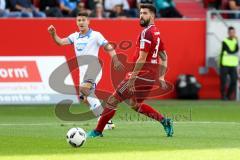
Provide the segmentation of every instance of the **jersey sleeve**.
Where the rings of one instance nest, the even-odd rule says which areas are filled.
[[[99,46],[103,46],[107,44],[108,42],[101,33],[98,33],[97,38],[97,42]]]
[[[160,39],[159,51],[164,51],[165,49],[163,41]]]
[[[144,51],[148,53],[149,53],[151,48],[151,44],[153,39],[152,32],[151,34],[150,30],[146,30],[148,31],[144,31],[141,33],[140,42],[140,51]]]
[[[67,38],[70,43],[71,44],[75,43],[74,42],[75,33],[71,33],[73,34],[70,34]]]

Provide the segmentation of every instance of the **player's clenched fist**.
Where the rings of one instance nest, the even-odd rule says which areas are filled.
[[[54,26],[52,25],[51,24],[48,28],[48,32],[52,35],[54,35],[56,32],[56,30]]]

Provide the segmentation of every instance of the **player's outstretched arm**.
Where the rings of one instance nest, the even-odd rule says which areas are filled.
[[[160,51],[158,54],[161,61],[160,62],[160,67],[159,78],[164,80],[164,76],[165,76],[167,69],[167,65],[168,67],[167,62],[167,56],[166,51]]]
[[[123,64],[119,61],[115,50],[112,46],[111,44],[107,43],[104,47],[105,51],[108,52],[108,53],[111,57],[113,61],[114,67],[114,69],[119,70],[123,70],[124,68]]]
[[[159,78],[160,84],[163,89],[166,89],[167,87],[165,80],[165,76],[167,69],[167,65],[168,67],[167,62],[167,55],[165,50],[158,52],[159,57],[160,59]]]
[[[51,24],[48,28],[48,31],[51,36],[57,45],[61,46],[70,44],[69,40],[66,38],[61,38],[57,35],[55,27],[52,25]]]

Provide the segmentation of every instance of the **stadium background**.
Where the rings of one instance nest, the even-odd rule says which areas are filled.
[[[66,36],[77,30],[74,18],[0,18],[0,25],[0,143],[0,159],[7,160],[55,160],[78,159],[89,160],[98,159],[110,160],[114,159],[119,160],[129,159],[142,160],[148,159],[153,160],[165,159],[178,160],[235,160],[240,159],[240,118],[239,101],[221,101],[219,91],[219,77],[213,65],[208,63],[209,59],[213,60],[219,54],[221,41],[227,34],[227,27],[232,24],[236,29],[238,37],[240,29],[239,20],[226,19],[218,15],[218,10],[212,10],[207,3],[220,2],[219,0],[175,0],[177,9],[184,15],[184,18],[174,19],[158,18],[156,24],[160,30],[169,58],[169,67],[166,77],[167,81],[174,84],[179,74],[191,74],[195,76],[202,86],[199,95],[201,100],[176,100],[176,91],[160,97],[162,100],[151,100],[146,102],[167,117],[174,120],[174,137],[167,138],[162,127],[158,122],[136,113],[125,103],[120,104],[118,111],[113,120],[116,126],[114,130],[104,131],[104,137],[93,139],[88,139],[82,148],[72,148],[66,142],[66,134],[69,129],[75,127],[80,127],[89,132],[95,127],[97,120],[93,119],[86,121],[72,120],[68,121],[56,113],[57,104],[53,103],[54,98],[59,97],[57,103],[64,99],[69,99],[66,95],[56,94],[49,86],[49,75],[57,66],[74,57],[74,51],[72,46],[61,47],[56,45],[51,38],[47,30],[48,26],[52,24],[56,27],[58,34],[62,37]],[[99,31],[110,41],[117,45],[116,51],[120,54],[127,55],[129,60],[135,49],[135,42],[141,29],[138,20],[129,18],[123,19],[96,19],[92,18],[90,26],[95,30]],[[110,71],[110,57],[101,49],[100,58],[103,62],[103,77],[99,84],[98,89],[112,91]],[[76,100],[69,110],[76,117],[81,117],[83,113],[89,112],[89,107],[84,104],[79,104]],[[24,72],[13,75],[15,69],[20,66],[24,69],[29,69],[28,78],[21,76]],[[131,42],[132,47],[125,50],[118,46],[124,41]],[[78,69],[71,73],[76,87],[78,84]],[[76,69],[76,63],[69,63],[70,70]],[[223,7],[229,0],[222,0]],[[66,114],[65,110],[60,113]],[[220,7],[219,9],[227,9]]]
[[[214,70],[210,70],[206,75],[199,75],[199,68],[205,65],[206,21],[201,19],[181,20],[168,20],[164,19],[156,21],[156,25],[160,28],[162,38],[164,42],[169,58],[169,65],[168,72],[166,76],[166,80],[174,84],[178,75],[181,74],[193,74],[202,85],[200,92],[200,98],[205,99],[215,99],[220,97],[219,90],[219,83],[218,76]],[[52,24],[55,25],[59,35],[63,37],[68,35],[77,30],[74,19],[5,19],[1,19],[0,24],[1,28],[0,33],[1,37],[0,42],[0,56],[57,56],[62,55],[66,57],[66,59],[70,59],[74,57],[74,51],[72,46],[62,47],[57,46],[52,40],[47,31],[47,27]],[[117,52],[121,54],[126,54],[130,60],[135,48],[136,39],[141,29],[138,20],[131,19],[127,20],[100,20],[92,19],[90,24],[91,28],[101,32],[108,40],[116,44],[117,44]],[[101,89],[111,91],[113,88],[108,85],[110,81],[110,58],[101,49],[100,54],[100,59],[104,61],[103,68],[104,71],[103,78],[98,86]],[[131,48],[124,50],[119,47],[119,44],[123,41],[128,41],[132,42]],[[75,84],[78,84],[78,70],[72,72],[72,74]],[[163,97],[164,98],[175,98],[175,92],[173,92]],[[77,64],[69,64],[71,70]]]

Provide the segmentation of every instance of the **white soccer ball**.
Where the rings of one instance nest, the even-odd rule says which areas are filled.
[[[67,141],[71,146],[76,147],[80,147],[85,143],[86,139],[87,136],[85,131],[81,128],[72,128],[70,129],[69,129],[66,136],[67,140]]]

